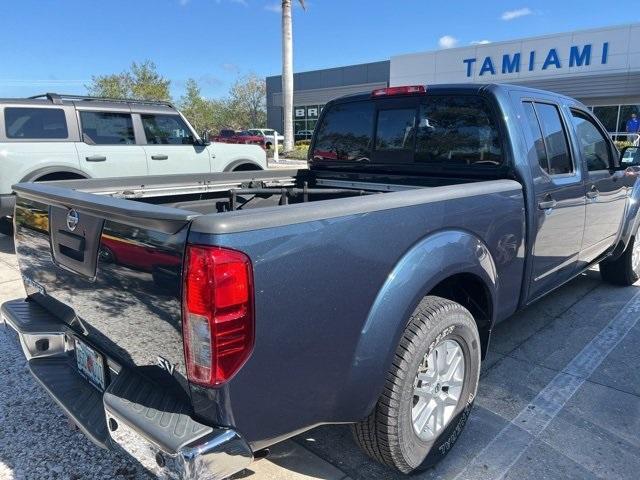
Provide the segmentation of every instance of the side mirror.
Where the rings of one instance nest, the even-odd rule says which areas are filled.
[[[207,146],[211,144],[210,137],[210,131],[208,130],[206,130],[202,133],[201,138],[202,145]]]
[[[636,146],[628,146],[624,147],[620,153],[620,168],[623,170],[629,167],[636,166],[640,166],[640,147]]]

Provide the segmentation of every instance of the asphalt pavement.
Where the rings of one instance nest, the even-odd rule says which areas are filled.
[[[623,288],[610,286],[601,282],[597,271],[589,271],[534,305],[497,326],[482,370],[480,385],[473,413],[452,452],[435,468],[412,477],[416,479],[478,480],[519,479],[638,479],[640,467],[640,285]],[[30,376],[18,348],[0,328],[0,479],[134,479],[150,477],[128,457],[96,448],[80,433],[70,428],[61,412]],[[255,480],[296,479],[406,479],[370,460],[353,443],[348,425],[318,427],[273,448],[269,458],[254,463],[251,468],[233,477]],[[0,235],[0,302],[24,295],[11,239]]]

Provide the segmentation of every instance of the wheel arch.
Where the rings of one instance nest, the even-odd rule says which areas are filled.
[[[255,162],[249,159],[239,159],[229,163],[225,168],[223,172],[240,171],[263,170],[262,166]]]
[[[632,188],[631,195],[627,198],[625,212],[621,223],[619,236],[616,244],[611,254],[610,258],[614,260],[620,257],[624,252],[630,240],[635,234],[637,232],[640,225],[640,183],[637,179]]]
[[[47,176],[60,175],[60,178],[55,178],[57,180],[76,178],[89,178],[91,177],[81,170],[70,167],[49,166],[33,170],[35,171],[30,172],[21,179],[19,183],[37,181]],[[67,178],[63,177],[67,175]]]
[[[428,295],[437,295],[460,303],[470,311],[476,321],[480,335],[482,356],[486,355],[492,326],[495,320],[498,277],[494,261],[485,243],[473,233],[460,230],[447,230],[434,233],[415,244],[395,265],[377,296],[362,329],[362,334],[354,353],[349,380],[346,386],[344,399],[356,409],[354,421],[366,417],[372,410],[383,388],[386,373],[390,366],[399,341],[412,313],[423,298]]]

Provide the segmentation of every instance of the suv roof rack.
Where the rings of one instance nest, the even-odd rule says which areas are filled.
[[[123,99],[104,97],[87,96],[70,94],[61,94],[48,92],[44,94],[36,95],[28,97],[30,99],[46,98],[55,104],[62,104],[62,99],[69,100],[94,101],[100,101],[122,103],[130,103],[152,105],[163,105],[175,109],[174,105],[170,102],[166,101],[162,101],[130,99]]]

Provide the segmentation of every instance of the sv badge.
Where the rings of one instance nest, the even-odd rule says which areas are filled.
[[[160,356],[157,356],[157,363],[159,366],[170,374],[173,375],[175,365],[170,362],[166,359]]]

